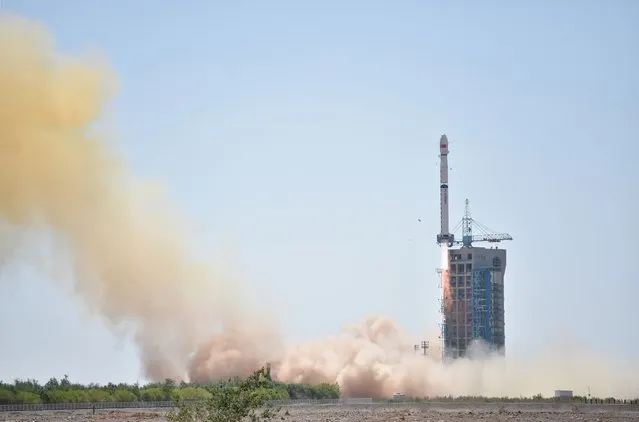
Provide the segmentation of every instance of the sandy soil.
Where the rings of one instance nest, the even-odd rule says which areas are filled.
[[[544,410],[540,411],[509,409],[501,409],[497,403],[494,408],[472,409],[456,409],[452,404],[450,407],[433,409],[409,407],[372,406],[368,407],[330,406],[303,406],[289,408],[285,421],[298,422],[314,421],[329,422],[373,422],[400,421],[404,422],[427,421],[437,422],[442,421],[520,421],[524,422],[541,421],[639,421],[639,412],[615,410],[577,410],[573,408],[564,410]],[[63,411],[17,412],[0,413],[0,421],[25,422],[77,421],[116,422],[166,422],[164,410],[98,410],[94,416],[91,411]]]

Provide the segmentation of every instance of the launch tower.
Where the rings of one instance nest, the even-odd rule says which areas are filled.
[[[506,250],[495,247],[476,247],[473,243],[486,242],[494,244],[507,240],[512,240],[511,236],[505,233],[497,233],[481,224],[472,218],[468,198],[465,202],[465,212],[461,222],[450,232],[448,227],[449,215],[448,203],[449,199],[448,186],[448,140],[445,134],[440,139],[440,209],[441,215],[440,232],[437,236],[437,242],[442,250],[442,266],[440,270],[442,294],[441,303],[442,322],[440,326],[441,330],[443,360],[464,357],[473,341],[481,340],[491,349],[505,354],[504,291],[504,279],[506,264]],[[461,226],[462,232],[462,240],[455,240],[454,234]]]

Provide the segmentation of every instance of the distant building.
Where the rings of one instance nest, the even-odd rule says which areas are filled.
[[[395,393],[393,396],[393,401],[405,401],[406,399],[406,395],[403,393]]]
[[[571,399],[573,396],[573,391],[571,390],[555,390],[554,395],[555,398],[560,399]]]

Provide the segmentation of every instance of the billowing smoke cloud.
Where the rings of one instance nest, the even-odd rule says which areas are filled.
[[[51,38],[42,26],[15,16],[0,15],[0,221],[0,265],[25,259],[24,255],[11,255],[16,233],[36,229],[52,233],[55,243],[49,252],[54,260],[71,258],[72,277],[77,292],[84,302],[116,328],[123,321],[132,324],[145,376],[151,379],[178,378],[205,381],[247,374],[270,361],[275,377],[290,382],[338,382],[347,396],[388,396],[397,391],[419,396],[449,394],[519,395],[548,394],[555,388],[572,388],[583,393],[589,384],[596,395],[639,396],[639,380],[636,376],[636,364],[614,366],[606,361],[584,358],[573,349],[552,347],[547,355],[528,363],[485,357],[478,346],[476,359],[462,359],[451,365],[441,365],[436,349],[430,358],[413,353],[414,340],[387,318],[372,316],[333,338],[292,347],[285,346],[273,318],[246,301],[238,284],[221,276],[190,252],[187,230],[170,203],[149,185],[135,178],[113,144],[106,141],[93,127],[117,87],[111,73],[100,61],[65,57],[55,51]],[[33,259],[26,263],[42,267],[41,261]],[[52,279],[60,274],[49,270]],[[433,335],[431,345],[438,344]]]
[[[338,382],[345,396],[368,397],[388,397],[397,392],[403,392],[409,394],[424,395],[429,389],[425,373],[412,372],[425,362],[426,358],[413,352],[414,341],[392,321],[383,317],[369,316],[359,325],[346,326],[341,336],[311,343],[292,348],[287,353],[275,366],[277,376],[288,381],[309,383]]]
[[[146,376],[155,379],[182,377],[190,355],[201,340],[221,330],[249,323],[248,304],[240,300],[241,293],[236,283],[226,282],[205,263],[196,260],[188,247],[187,231],[169,202],[159,194],[152,184],[145,184],[135,178],[116,149],[93,128],[116,87],[113,75],[101,61],[66,57],[55,52],[52,40],[42,26],[11,15],[2,15],[0,19],[0,217],[12,227],[49,230],[55,237],[58,257],[66,256],[62,251],[71,251],[75,288],[91,309],[103,315],[115,326],[124,321],[133,323]],[[2,248],[6,253],[8,240],[3,236]]]
[[[470,347],[469,358],[459,359],[449,364],[441,364],[437,335],[425,335],[432,348],[428,357],[413,352],[413,345],[418,343],[388,318],[370,316],[359,325],[347,327],[341,336],[310,343],[292,348],[274,365],[276,377],[291,382],[338,382],[345,395],[357,397],[388,397],[397,392],[418,397],[452,395],[506,397],[532,396],[536,394],[551,395],[555,389],[574,389],[576,394],[586,394],[589,386],[593,394],[603,397],[639,397],[639,381],[636,376],[637,364],[631,361],[611,362],[585,352],[576,345],[563,340],[554,341],[532,360],[520,360],[510,357],[506,359],[492,353],[479,342]]]
[[[419,343],[389,319],[379,316],[369,316],[360,323],[346,326],[340,336],[288,347],[280,356],[261,352],[255,345],[262,343],[262,338],[252,343],[245,335],[243,345],[231,344],[223,338],[202,347],[190,370],[192,379],[201,381],[217,379],[225,366],[237,368],[236,375],[248,374],[260,362],[270,361],[275,378],[288,382],[318,383],[325,382],[339,384],[344,395],[352,397],[389,397],[398,392],[421,397],[451,395],[507,397],[530,397],[536,394],[551,395],[554,389],[574,389],[576,394],[586,394],[589,388],[598,397],[619,397],[626,398],[639,396],[639,381],[636,376],[637,363],[620,361],[610,362],[586,353],[576,345],[560,339],[550,344],[533,360],[520,360],[510,357],[506,359],[492,353],[479,342],[470,347],[469,358],[459,359],[450,364],[442,365],[436,335],[425,336],[432,348],[428,357],[414,352],[413,345]],[[243,354],[242,347],[248,352]]]

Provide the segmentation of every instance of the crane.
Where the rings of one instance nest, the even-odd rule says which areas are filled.
[[[461,221],[452,231],[453,234],[458,230],[460,225],[462,226],[462,240],[454,240],[453,244],[457,246],[471,247],[473,242],[480,242],[499,243],[499,242],[513,239],[508,233],[498,233],[483,225],[472,218],[470,210],[470,204],[468,199],[466,199],[464,216]],[[482,234],[473,235],[473,227]]]

